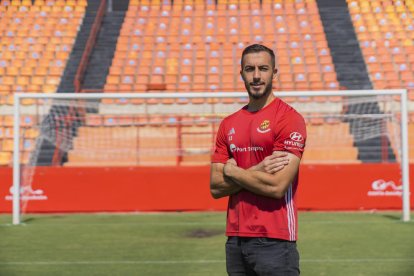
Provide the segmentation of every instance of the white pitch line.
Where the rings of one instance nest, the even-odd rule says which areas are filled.
[[[138,226],[142,227],[153,226],[190,226],[199,225],[216,226],[214,225],[224,226],[226,221],[220,222],[172,222],[170,223],[166,222],[154,223],[142,221],[142,222],[121,223],[113,222],[91,223],[86,222],[84,223],[80,222],[72,223],[67,222],[65,223],[39,223],[35,224],[29,223],[30,224],[22,223],[21,222],[20,226],[28,226],[32,227],[41,226],[69,226],[73,225],[92,226],[115,226],[119,225],[126,226]],[[9,227],[18,226],[20,225],[15,225],[8,223],[6,224],[0,224],[0,227]]]
[[[127,264],[140,265],[150,265],[155,264],[159,265],[194,264],[203,264],[224,263],[225,260],[162,260],[153,260],[131,261],[114,260],[110,261],[22,261],[0,262],[0,265],[17,265],[15,266],[24,265],[115,265],[119,264],[123,265]],[[386,262],[388,263],[393,262],[406,263],[404,262],[414,263],[414,258],[381,258],[377,259],[371,258],[373,259],[301,259],[300,263],[382,263]]]
[[[311,263],[365,263],[369,262],[373,263],[382,262],[380,263],[387,262],[410,262],[414,263],[414,258],[382,258],[374,259],[376,258],[373,258],[369,259],[301,259],[300,262]]]
[[[220,263],[224,263],[224,260],[175,260],[177,261],[171,260],[156,260],[128,261],[124,261],[120,260],[118,261],[115,260],[111,261],[26,261],[4,262],[0,262],[0,265],[95,265],[130,264],[158,264],[162,265],[163,264],[203,264]]]

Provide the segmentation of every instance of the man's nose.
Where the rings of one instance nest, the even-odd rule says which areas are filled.
[[[260,70],[259,72],[258,68],[256,68],[253,75],[253,79],[256,80],[260,80]]]

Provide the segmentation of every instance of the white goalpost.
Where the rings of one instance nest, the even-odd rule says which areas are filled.
[[[21,215],[29,199],[26,193],[31,189],[31,184],[42,149],[43,143],[47,142],[57,149],[54,155],[61,165],[72,166],[69,161],[78,160],[79,164],[92,164],[98,160],[103,160],[99,165],[112,166],[116,156],[119,166],[142,166],[158,164],[167,166],[207,164],[214,140],[214,134],[221,119],[243,106],[247,101],[247,93],[233,92],[194,92],[190,93],[60,93],[52,94],[18,93],[14,94],[14,106],[12,112],[14,120],[13,132],[13,151],[12,224],[21,224]],[[312,127],[308,128],[308,141],[303,162],[308,163],[334,164],[372,162],[394,162],[398,164],[401,174],[402,198],[402,221],[410,221],[410,202],[408,140],[408,105],[407,90],[364,90],[275,92],[276,96],[286,101],[301,113]],[[105,132],[104,128],[86,127],[96,123],[92,120],[101,120],[103,125],[112,127],[111,133]],[[22,146],[28,133],[32,133],[30,150],[22,152]],[[22,126],[22,119],[28,114],[36,119],[32,126]],[[113,135],[119,136],[112,145],[110,140]],[[379,147],[370,147],[373,142],[380,143]],[[329,147],[338,149],[334,156]],[[106,152],[113,145],[117,149],[110,152]],[[162,124],[167,127],[153,128]]]

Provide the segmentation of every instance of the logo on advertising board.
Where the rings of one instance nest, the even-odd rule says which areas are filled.
[[[378,180],[373,181],[371,185],[371,190],[368,191],[368,196],[402,196],[402,185],[396,185],[394,181],[390,180],[391,181],[386,181],[382,179],[378,179]]]
[[[264,120],[257,129],[258,132],[261,133],[266,133],[270,131],[270,121],[268,120]]]
[[[28,186],[29,187],[21,187],[21,200],[38,200],[38,201],[42,200],[46,200],[48,199],[47,195],[45,195],[44,191],[40,189],[33,190],[32,187]],[[12,185],[9,190],[9,194],[5,196],[5,200],[10,201],[14,200],[13,199],[13,197],[14,189]]]

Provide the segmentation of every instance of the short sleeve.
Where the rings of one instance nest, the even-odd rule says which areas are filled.
[[[287,113],[282,117],[278,123],[278,128],[276,132],[276,138],[274,142],[273,151],[286,151],[296,155],[300,158],[302,157],[305,147],[307,135],[306,130],[306,126],[305,122],[303,118],[300,114],[295,111]]]
[[[219,127],[217,134],[215,146],[214,151],[212,155],[211,162],[214,163],[226,163],[229,158],[229,153],[227,147],[226,140],[226,136],[224,124],[224,121],[222,121]]]

